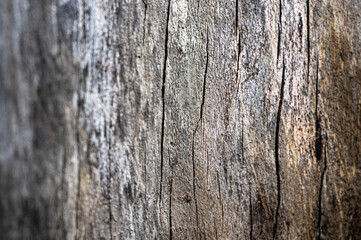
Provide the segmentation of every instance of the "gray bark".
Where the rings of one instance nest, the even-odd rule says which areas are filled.
[[[202,1],[196,0],[141,1],[99,0],[5,0],[0,2],[0,232],[2,239],[275,239],[358,239],[361,234],[361,3],[357,0]]]

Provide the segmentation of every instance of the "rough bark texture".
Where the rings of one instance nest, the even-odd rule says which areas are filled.
[[[1,0],[0,5],[0,227],[1,239],[174,239],[358,239],[361,235],[361,3],[357,0],[234,0],[230,1],[200,0],[90,0]]]

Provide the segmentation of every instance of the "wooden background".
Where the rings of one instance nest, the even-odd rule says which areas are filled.
[[[361,234],[361,1],[355,0],[141,0],[1,0],[0,6],[0,234],[2,239],[280,239],[359,239]]]

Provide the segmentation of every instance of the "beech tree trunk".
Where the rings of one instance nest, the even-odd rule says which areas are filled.
[[[167,0],[0,0],[0,231],[1,239],[320,239],[359,239],[361,234],[361,1],[355,0]]]

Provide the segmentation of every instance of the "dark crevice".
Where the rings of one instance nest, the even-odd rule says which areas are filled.
[[[236,80],[237,92],[236,98],[238,96],[239,92],[239,75],[238,77],[239,73],[239,62],[241,50],[241,37],[239,33],[238,45],[238,49],[237,64]]]
[[[327,134],[326,136],[326,146],[324,152],[324,164],[323,169],[321,175],[320,186],[319,191],[318,202],[319,206],[318,211],[318,239],[321,239],[321,229],[322,211],[322,197],[323,183],[325,175],[327,168]]]
[[[81,182],[81,157],[78,157],[78,163],[77,184],[76,204],[76,217],[75,221],[76,229],[76,239],[79,239],[78,233],[79,227],[79,222],[80,204],[80,200]],[[81,150],[80,144],[80,140],[79,131],[77,131],[77,139],[78,153],[80,153],[80,148]]]
[[[195,154],[194,147],[194,143],[195,139],[196,129],[193,134],[192,147],[192,163],[193,175],[192,179],[193,183],[193,193],[195,205],[196,211],[196,218],[197,228],[199,224],[198,219],[198,207],[196,193],[196,179],[195,162],[194,156]],[[198,127],[197,125],[197,127],[196,130]]]
[[[280,95],[278,108],[277,117],[276,127],[275,138],[275,163],[277,179],[277,199],[278,201],[276,211],[275,222],[273,232],[273,239],[276,239],[277,227],[278,223],[279,211],[281,200],[281,184],[279,154],[279,139],[280,125],[282,108],[284,95],[285,75],[285,65],[284,56],[283,58],[282,81],[281,82]]]
[[[165,92],[166,72],[166,66],[168,54],[168,29],[170,14],[170,5],[171,1],[170,0],[168,1],[167,16],[166,24],[165,37],[165,52],[163,68],[162,85],[162,118],[161,139],[161,152],[160,181],[160,203],[162,199],[162,192],[163,172],[163,166],[164,158],[163,154],[164,144],[164,138],[165,118]]]
[[[239,82],[238,84],[239,80],[239,62],[241,50],[241,37],[239,33],[238,38],[238,49],[237,64],[236,80],[237,91],[237,95],[238,97],[239,86]]]
[[[282,27],[282,0],[280,0],[279,3],[279,23],[278,27],[279,27],[278,35],[277,52],[277,62],[278,62],[280,54],[281,48],[281,43]]]
[[[242,160],[242,164],[245,164],[244,148],[244,119],[242,116],[242,122],[241,137],[241,150]]]
[[[201,122],[203,115],[203,113],[205,98],[206,84],[208,68],[209,58],[209,41],[208,32],[207,30],[207,34],[206,51],[206,62],[204,75],[203,84],[202,99],[200,111],[200,117],[198,122]]]
[[[239,8],[238,10],[239,5],[239,1],[237,0],[236,0],[236,17],[235,21],[236,25],[236,33],[238,33],[238,16]]]
[[[217,170],[217,177],[218,191],[219,196],[221,199],[221,192],[220,185],[219,174]]]
[[[253,216],[252,201],[252,193],[250,188],[249,199],[249,203],[250,213],[249,211],[250,217],[250,240],[254,239],[253,238]]]
[[[81,40],[83,44],[85,44],[87,40],[86,38],[87,36],[87,30],[86,25],[85,21],[86,23],[86,18],[88,13],[86,11],[86,0],[82,0],[82,9],[84,12],[82,22],[82,38]]]
[[[320,120],[318,114],[318,105],[319,87],[319,80],[318,76],[319,72],[319,63],[317,60],[316,67],[316,82],[315,105],[316,105],[315,108],[316,129],[315,144],[315,153],[318,164],[319,163],[321,159],[322,153],[322,138],[321,131]]]
[[[81,238],[78,236],[79,224],[80,201],[81,183],[81,161],[82,157],[81,150],[82,149],[81,144],[81,138],[79,129],[80,127],[80,121],[79,123],[81,109],[84,102],[82,98],[80,93],[81,91],[81,87],[79,86],[77,91],[78,97],[77,109],[76,116],[76,130],[77,128],[76,135],[76,143],[78,155],[77,157],[78,161],[77,178],[77,187],[76,200],[75,205],[76,203],[75,210],[75,217],[76,235],[76,239],[77,239]],[[86,78],[88,68],[86,67],[83,71],[84,75],[83,77]],[[82,84],[84,80],[80,78],[79,84]]]
[[[194,158],[195,154],[194,144],[195,142],[195,135],[199,127],[199,125],[202,121],[203,116],[203,112],[205,100],[206,82],[208,69],[209,55],[209,44],[208,29],[207,32],[206,51],[206,60],[204,76],[203,82],[202,99],[201,105],[200,108],[200,115],[195,129],[193,133],[192,146],[192,158],[193,178],[193,192],[195,205],[196,211],[196,218],[197,228],[199,224],[198,217],[198,208],[196,192],[196,179],[195,160]]]
[[[144,157],[144,180],[143,180],[145,184],[144,183],[145,191],[144,189],[145,193],[145,201],[147,201],[148,203],[147,196],[148,196],[147,193],[148,192],[147,189],[148,191],[147,186],[147,163],[148,165],[147,160],[147,147],[145,144]]]
[[[142,1],[144,5],[144,11],[143,26],[143,45],[144,47],[145,35],[145,27],[147,12],[147,4],[145,0],[142,0]]]
[[[237,74],[239,70],[239,62],[241,50],[241,35],[239,32],[238,41],[238,49],[237,64]]]
[[[206,175],[207,177],[207,188],[209,184],[209,163],[208,150],[206,154],[208,155],[206,155],[207,165]]]
[[[172,176],[170,180],[170,186],[169,203],[169,238],[172,239],[173,239],[172,222],[172,197],[173,181],[173,169],[172,171]]]
[[[217,179],[218,189],[219,199],[220,197],[221,210],[222,216],[221,221],[222,229],[223,227],[224,214],[223,205],[221,191],[220,181],[219,177],[219,173],[217,170]]]
[[[306,0],[307,8],[307,40],[307,84],[309,80],[310,66],[310,1],[308,0]]]
[[[321,132],[320,121],[317,117],[316,120],[316,135],[315,146],[316,158],[318,162],[320,162],[322,154],[322,139]]]
[[[241,36],[240,31],[238,25],[239,25],[238,21],[239,5],[238,0],[236,0],[236,31],[238,39],[238,46],[237,63],[236,81],[237,91],[237,95],[235,96],[238,96],[239,88],[239,82],[238,84],[239,78],[239,62],[241,50]]]
[[[112,151],[110,142],[111,142],[109,138],[108,160],[109,158],[108,171],[108,176],[107,191],[108,205],[109,223],[110,239],[113,239],[112,232],[112,217],[111,196],[112,195],[111,190],[111,184],[112,176],[111,172],[112,166],[112,161],[111,153]]]

